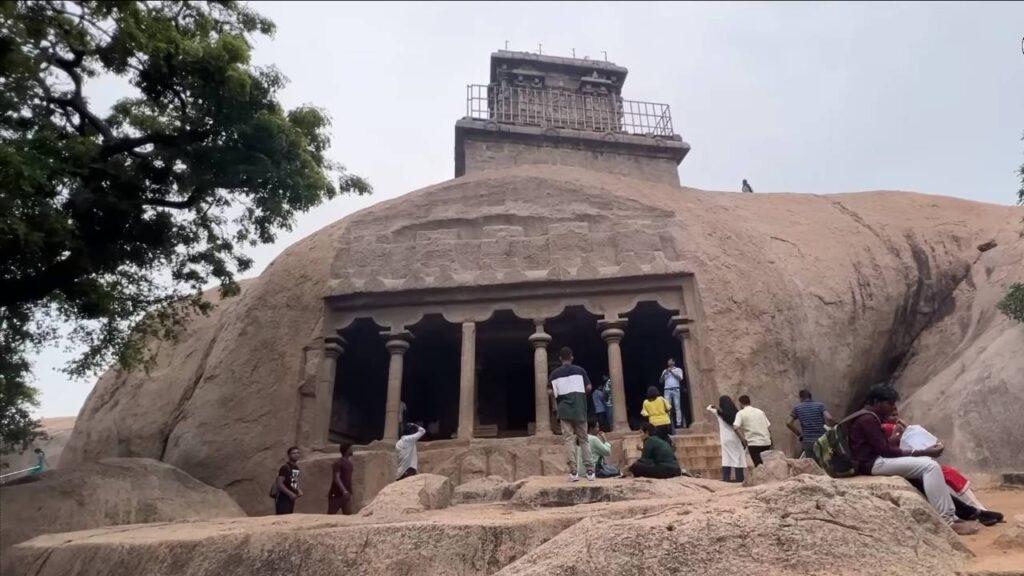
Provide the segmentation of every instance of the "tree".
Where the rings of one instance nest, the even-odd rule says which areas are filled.
[[[1004,297],[997,305],[998,309],[1009,317],[1019,322],[1024,322],[1024,284],[1020,283],[1013,283]],[[1017,193],[1018,197],[1018,204],[1024,206],[1024,164],[1022,164],[1018,171],[1021,181],[1021,186]],[[1020,234],[1024,237],[1024,229]]]
[[[125,369],[146,363],[145,340],[173,337],[183,318],[210,307],[201,297],[202,288],[216,281],[225,297],[238,292],[235,276],[253,264],[242,251],[248,246],[273,241],[278,230],[291,228],[295,215],[343,192],[370,193],[370,185],[327,158],[329,118],[313,105],[284,111],[276,96],[287,80],[274,68],[258,68],[250,63],[251,38],[274,33],[274,23],[237,2],[108,2],[51,0],[0,3],[0,380],[3,402],[0,433],[9,439],[8,417],[32,398],[28,352],[56,337],[84,346],[85,352],[66,368],[72,376],[83,376],[116,360]],[[132,89],[106,112],[94,105],[96,79],[118,78]]]

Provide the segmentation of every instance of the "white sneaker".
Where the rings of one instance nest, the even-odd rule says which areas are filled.
[[[569,481],[572,482],[577,482],[579,481],[579,477],[578,473],[574,472],[569,474]]]
[[[591,482],[596,480],[596,476],[594,472],[593,471],[589,471],[586,476],[587,480]]]

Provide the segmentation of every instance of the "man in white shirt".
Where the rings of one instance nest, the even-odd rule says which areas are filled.
[[[750,405],[751,401],[748,395],[743,395],[738,398],[741,408],[737,413],[733,426],[748,450],[755,467],[762,464],[761,454],[773,448],[769,429],[770,423],[764,412]]]
[[[403,436],[396,442],[397,458],[397,477],[396,481],[417,474],[418,462],[417,442],[427,431],[423,428],[413,423],[409,423],[404,426]]]
[[[661,374],[660,380],[664,387],[664,398],[669,401],[673,408],[675,428],[680,428],[685,426],[685,418],[682,413],[681,394],[684,378],[682,370],[676,366],[673,358],[667,359],[667,367]]]

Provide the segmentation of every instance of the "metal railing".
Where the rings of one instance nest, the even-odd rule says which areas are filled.
[[[626,100],[614,95],[592,95],[558,90],[515,87],[505,87],[497,85],[467,85],[467,117],[480,120],[487,120],[508,124],[654,136],[670,136],[674,134],[669,105],[646,102]]]

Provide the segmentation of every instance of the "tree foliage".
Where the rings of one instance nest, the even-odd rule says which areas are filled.
[[[85,347],[85,352],[68,367],[72,375],[83,375],[116,361],[128,368],[146,360],[144,341],[151,337],[172,337],[185,314],[207,309],[200,290],[215,281],[225,296],[238,292],[235,276],[252,265],[243,252],[246,246],[274,241],[276,232],[291,227],[295,215],[343,192],[370,193],[370,185],[327,158],[329,118],[313,105],[285,111],[276,97],[286,80],[276,69],[256,67],[250,62],[251,38],[273,33],[273,22],[236,2],[87,2],[54,0],[0,3],[0,351],[5,431],[9,399],[30,400],[28,352],[57,335],[57,327],[72,326],[60,339]],[[103,110],[96,103],[101,87],[115,83],[130,86],[129,95]]]
[[[1007,293],[1001,301],[997,304],[997,308],[1009,317],[1019,322],[1024,322],[1024,284],[1018,283],[1014,283],[1010,287]],[[1018,204],[1024,205],[1024,164],[1022,164],[1017,173],[1021,179],[1021,186],[1017,193],[1018,197]],[[1024,237],[1024,229],[1020,234]]]

